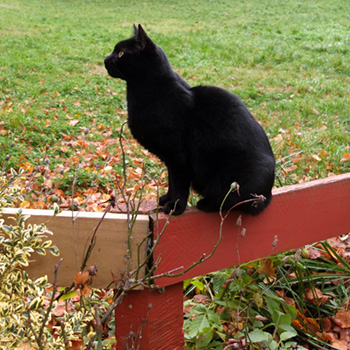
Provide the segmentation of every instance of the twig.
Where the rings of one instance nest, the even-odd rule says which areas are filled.
[[[84,136],[81,144],[80,151],[80,155],[79,160],[76,167],[75,166],[75,171],[72,184],[71,205],[72,222],[73,230],[73,242],[75,254],[76,264],[77,268],[79,266],[78,259],[77,243],[76,239],[75,224],[78,214],[77,213],[74,217],[74,202],[75,186],[77,181],[78,173],[78,172],[82,158],[82,152],[86,137],[90,129],[86,128],[84,132]]]
[[[61,320],[59,320],[59,324],[61,329],[62,336],[64,341],[64,346],[65,350],[70,350],[69,344],[69,340],[68,340],[66,335],[64,322]]]
[[[57,264],[55,264],[54,274],[54,278],[53,289],[49,305],[47,309],[45,314],[44,319],[40,328],[38,337],[41,339],[47,322],[53,306],[53,304],[55,300],[55,295],[57,290],[58,282],[58,271],[63,260],[62,257]]]
[[[226,200],[228,196],[232,191],[237,190],[237,188],[232,185],[230,189],[224,198],[224,199],[220,207],[220,212],[219,212],[221,219],[220,226],[219,235],[218,239],[211,252],[210,252],[207,256],[205,252],[199,259],[190,266],[188,267],[183,271],[177,274],[171,274],[165,273],[164,276],[167,277],[177,277],[181,276],[186,273],[192,269],[196,266],[206,261],[213,256],[213,255],[217,249],[221,241],[222,237],[223,225],[230,212],[240,205],[247,203],[253,202],[257,202],[262,200],[260,196],[250,199],[239,202],[234,205],[228,210],[224,216],[223,217],[222,211],[224,203]]]
[[[149,315],[151,308],[152,310],[152,305],[151,302],[148,306],[148,308],[147,313],[145,317],[141,322],[141,324],[136,334],[136,340],[140,341],[142,338],[142,334],[147,322]],[[134,345],[135,349],[135,350],[139,350],[140,348],[140,344],[137,344],[136,346],[136,341]]]
[[[87,264],[87,262],[89,258],[96,243],[96,236],[97,232],[107,213],[109,212],[110,208],[114,206],[114,198],[112,198],[109,202],[108,206],[105,209],[101,218],[96,226],[93,231],[88,248],[85,254],[85,249],[84,247],[83,257],[84,255],[83,261],[81,266],[80,271],[83,271],[85,268]]]

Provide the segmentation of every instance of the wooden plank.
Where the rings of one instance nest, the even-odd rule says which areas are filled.
[[[307,183],[280,188],[273,191],[273,199],[269,207],[259,216],[242,215],[242,226],[238,228],[236,224],[240,212],[232,212],[224,222],[221,241],[215,253],[211,258],[195,267],[183,276],[174,278],[162,277],[157,280],[157,286],[166,286],[189,278],[225,268],[316,242],[338,235],[350,232],[350,173]],[[218,213],[208,213],[200,212],[195,209],[191,209],[179,217],[172,217],[155,249],[155,261],[159,256],[161,260],[155,274],[163,274],[183,266],[176,272],[181,272],[199,259],[203,253],[209,254],[218,240],[221,220]],[[166,223],[166,215],[158,218],[159,233]],[[245,236],[241,237],[242,228],[246,231]],[[152,218],[156,222],[156,217]]]
[[[103,213],[81,212],[64,211],[53,218],[53,210],[22,209],[22,215],[31,215],[26,223],[35,224],[47,223],[47,227],[55,235],[47,237],[60,249],[60,257],[55,257],[48,253],[45,257],[33,253],[32,262],[27,270],[33,278],[48,275],[49,281],[53,282],[54,274],[54,267],[60,258],[64,258],[59,270],[58,281],[61,286],[68,286],[72,283],[74,275],[79,271],[82,263],[84,249],[90,241],[92,233],[101,220]],[[96,264],[98,269],[98,273],[93,282],[92,286],[96,288],[106,288],[113,280],[112,273],[117,279],[125,269],[125,258],[127,251],[128,230],[127,225],[127,216],[122,214],[107,213],[102,222],[97,232],[97,241],[87,265],[88,266]],[[149,232],[149,217],[145,215],[139,215],[135,224],[132,237],[132,252],[133,266],[136,266],[137,258],[137,246]],[[19,210],[10,208],[4,210],[3,217],[8,225],[14,223],[10,218]],[[144,261],[146,254],[146,241],[140,251],[140,260]]]
[[[179,283],[159,290],[150,291],[144,290],[131,291],[125,297],[122,303],[117,307],[115,311],[117,347],[118,350],[130,349],[157,350],[169,349],[174,350],[184,350],[184,337],[182,328],[183,322],[183,284]]]

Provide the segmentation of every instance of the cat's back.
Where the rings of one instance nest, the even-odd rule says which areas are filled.
[[[197,86],[190,89],[193,95],[195,107],[194,120],[195,124],[200,122],[215,127],[227,128],[233,130],[238,135],[245,130],[248,132],[251,131],[264,133],[262,129],[255,119],[251,114],[246,106],[239,97],[224,89],[212,86]]]
[[[217,140],[214,142],[227,152],[233,151],[243,154],[251,153],[249,155],[266,153],[271,159],[274,159],[268,138],[262,127],[249,111],[246,106],[239,97],[224,89],[212,86],[198,86],[191,88],[194,100],[194,108],[191,120],[193,136],[200,143],[201,138],[204,134],[208,140]]]
[[[219,108],[226,110],[230,107],[244,110],[248,110],[242,101],[241,101],[239,97],[228,91],[224,89],[218,87],[212,86],[206,86],[200,85],[191,88],[191,92],[192,92],[198,107],[202,107],[208,110]]]

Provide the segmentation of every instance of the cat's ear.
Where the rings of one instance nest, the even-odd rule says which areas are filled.
[[[143,50],[147,47],[154,47],[154,44],[150,38],[149,38],[144,30],[140,24],[139,24],[137,29],[135,26],[135,36],[137,40],[141,43],[141,50]]]
[[[134,33],[134,34],[137,39],[138,35],[138,29],[136,25],[134,24],[133,23]]]

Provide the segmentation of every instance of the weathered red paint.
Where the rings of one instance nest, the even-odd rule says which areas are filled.
[[[239,212],[231,212],[224,222],[220,244],[212,257],[192,269],[184,275],[171,278],[162,276],[156,280],[157,286],[166,288],[164,295],[145,290],[131,292],[116,310],[118,350],[125,349],[130,329],[135,333],[146,318],[148,305],[152,303],[142,334],[140,350],[165,350],[184,349],[182,330],[183,313],[182,308],[182,281],[189,278],[225,268],[323,240],[338,235],[350,232],[350,173],[298,185],[289,186],[274,190],[273,201],[263,213],[256,217],[242,215],[240,228],[236,225]],[[218,213],[205,213],[192,209],[180,216],[171,218],[155,250],[155,261],[159,256],[161,260],[156,270],[156,275],[167,273],[174,270],[178,273],[190,266],[200,258],[204,253],[208,255],[213,249],[219,237],[221,219]],[[166,223],[167,217],[163,215],[153,219],[155,223],[154,227],[160,232]],[[242,238],[242,229],[245,229],[245,234]]]
[[[338,235],[350,232],[350,174],[345,174],[307,183],[285,187],[274,190],[273,200],[267,209],[261,214],[255,217],[243,214],[241,228],[236,225],[239,212],[231,212],[224,222],[221,241],[215,253],[211,258],[195,267],[183,276],[172,278],[165,277],[157,279],[158,286],[164,286],[182,281],[189,278],[225,268],[299,247]],[[156,274],[166,273],[182,266],[186,268],[190,266],[201,257],[203,253],[209,254],[213,249],[219,237],[221,219],[218,213],[204,213],[193,209],[178,217],[172,217],[155,250],[155,259],[160,256],[161,262],[156,270]],[[163,217],[158,222],[159,232],[165,224],[167,218]],[[241,237],[242,228],[245,228],[245,236]]]
[[[184,337],[182,328],[183,322],[183,284],[179,283],[174,285],[154,291],[144,290],[136,290],[128,293],[121,304],[116,309],[116,328],[117,350],[133,349],[146,350],[184,350]]]

